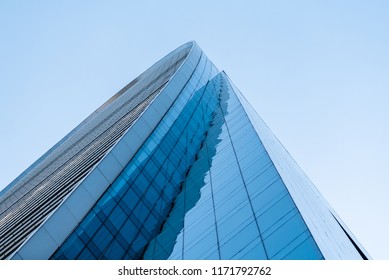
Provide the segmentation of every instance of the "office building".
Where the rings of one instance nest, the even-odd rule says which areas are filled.
[[[0,197],[0,258],[6,259],[369,259],[366,252],[264,123],[224,72],[220,72],[194,42],[189,42],[170,53],[130,83],[100,107],[3,190]]]

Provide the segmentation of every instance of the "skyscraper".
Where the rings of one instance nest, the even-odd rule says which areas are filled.
[[[100,107],[3,190],[0,197],[0,258],[19,259],[368,259],[366,252],[230,80],[226,74],[218,70],[193,41],[178,48],[159,61],[125,87]]]

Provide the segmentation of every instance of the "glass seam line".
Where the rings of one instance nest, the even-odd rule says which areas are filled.
[[[267,149],[265,148],[265,151],[271,160],[285,188],[289,195],[292,199],[292,201],[300,216],[302,221],[308,230],[314,241],[317,248],[320,252],[320,254],[323,258],[324,259],[323,253],[321,251],[315,239],[314,239],[309,227],[307,225],[301,213],[289,191],[289,189],[287,188],[285,183],[284,180],[281,175],[280,175],[278,170],[274,164],[272,157],[269,154]],[[250,118],[247,113],[246,110],[243,110],[246,117],[250,120],[250,124],[253,128],[258,138],[258,139],[264,148],[265,147],[263,144],[263,143],[257,131],[253,125]],[[227,75],[225,73],[225,76],[227,76],[227,82],[232,89],[229,79]],[[241,102],[238,97],[238,101],[240,105],[240,106],[244,107],[243,106]],[[243,98],[245,97],[241,94],[240,95],[244,97]],[[251,199],[250,202],[251,204]]]
[[[212,178],[211,163],[209,157],[208,149],[208,145],[205,137],[204,141],[206,154],[207,154],[207,159],[209,167],[210,185],[211,193],[212,203],[215,225],[215,229],[217,244],[219,259],[221,259],[220,244],[218,230],[216,214],[214,198],[214,194],[213,187]],[[204,127],[206,127],[206,124],[204,123]],[[203,117],[203,122],[204,122],[204,118]],[[201,108],[202,110],[204,109],[202,108]]]
[[[260,239],[261,239],[265,254],[267,259],[269,259],[269,256],[265,246],[264,242],[259,225],[256,217],[255,214],[251,199],[249,194],[247,188],[241,169],[239,161],[237,157],[234,145],[231,139],[231,135],[229,130],[228,125],[225,119],[225,115],[223,110],[220,105],[221,112],[226,126],[227,133],[228,133],[231,144],[238,167],[239,171],[246,193],[250,206],[256,225]],[[227,82],[227,86],[229,86],[228,80],[224,78],[225,74],[223,71],[223,80]],[[226,89],[227,92],[230,89]],[[242,106],[241,103],[240,106]]]
[[[196,91],[197,86],[200,82],[199,80],[196,85],[194,90],[193,91],[189,96],[188,99],[190,99],[193,95],[194,94],[200,90],[201,88],[200,89]],[[205,71],[207,62],[206,63],[202,71],[201,77],[202,76],[203,76]],[[168,158],[167,157],[164,161],[164,163],[169,162]],[[195,112],[195,110],[192,114],[192,117],[187,121],[189,122],[192,118]],[[206,86],[205,88],[204,86],[204,89],[201,94],[202,95],[204,94]],[[177,138],[176,142],[178,142],[180,138],[182,135],[181,133],[181,136]],[[201,101],[201,97],[198,102],[200,103]],[[190,77],[190,79],[188,81],[192,79]],[[175,122],[178,120],[173,121]],[[165,178],[166,180],[168,179],[166,178]],[[197,68],[196,66],[196,68],[195,71]],[[173,123],[172,126],[174,125]]]
[[[196,89],[198,85],[200,82],[200,80],[199,80],[196,85],[195,88],[191,94],[189,95],[188,100],[197,92],[201,90],[201,88],[197,90]],[[201,100],[203,97],[206,90],[206,88],[208,84],[208,81],[207,84],[202,91],[201,95],[203,96],[200,98],[196,107],[197,108],[201,101]],[[206,69],[207,61],[203,68],[201,76],[203,76]],[[190,118],[189,119],[188,121],[189,123],[195,113],[196,108],[192,113]],[[180,133],[180,137],[177,138],[176,143],[178,142],[180,138],[183,135],[184,131],[181,135]],[[164,163],[169,162],[170,162],[168,158],[167,157],[164,161]],[[178,119],[176,119],[172,125],[172,127],[177,120]],[[197,65],[196,67],[195,71],[197,69]],[[190,77],[190,79],[188,81],[192,79]],[[179,96],[181,94],[180,92]],[[165,178],[166,180],[168,179],[166,178]],[[164,137],[166,137],[165,135]]]
[[[210,79],[212,71],[212,67],[213,65],[211,64],[210,72],[209,72],[206,85],[205,84],[204,89],[201,93],[201,97],[200,97],[195,109],[194,109],[190,119],[189,118],[188,124],[190,121],[194,116],[197,109],[200,105],[203,98],[207,91],[207,89],[210,83]],[[183,221],[182,246],[182,252],[181,256],[183,260],[184,258],[185,244],[185,216]],[[209,59],[206,58],[204,68],[202,72],[201,77],[203,77],[206,69],[209,62]],[[184,195],[184,209],[186,209],[186,185],[185,183],[184,190],[185,194]],[[193,93],[190,95],[192,96],[197,92],[196,90],[197,86],[200,82],[200,78]],[[193,164],[196,160],[195,159],[192,163],[193,166]],[[198,153],[200,149],[201,148],[196,152]],[[201,58],[203,54],[204,53],[202,53]],[[198,89],[201,90],[201,89],[202,88]],[[186,167],[189,168],[189,166]]]
[[[323,254],[319,246],[314,238],[310,228],[308,226],[303,217],[304,217],[301,213],[300,209],[298,208],[296,204],[293,196],[291,195],[289,190],[278,170],[274,164],[273,159],[269,154],[267,149],[265,148],[265,152],[269,157],[273,164],[285,188],[289,194],[292,199],[293,203],[295,206],[301,217],[304,224],[307,228],[315,243],[317,248],[320,252],[320,256],[321,255],[323,259],[325,259]],[[282,147],[286,152],[298,168],[300,168],[296,161],[293,158],[289,153],[288,151],[282,144],[274,134],[272,132],[272,135]],[[244,110],[244,113],[250,121],[250,125],[254,128],[255,133],[257,136],[263,147],[266,147],[264,146],[262,141],[258,134],[258,133],[253,124],[253,123],[246,110]],[[257,112],[251,106],[244,95],[238,90],[238,94],[236,94],[242,97],[255,113]],[[304,172],[303,172],[305,176],[318,193],[322,196],[321,194],[311,181],[308,176],[306,176]],[[226,74],[229,83],[232,88],[231,84],[230,79]],[[243,106],[241,101],[237,98],[242,107]],[[266,123],[262,121],[264,125],[268,128],[269,128],[266,124]],[[262,120],[259,116],[258,117]],[[332,209],[331,207],[328,208]]]

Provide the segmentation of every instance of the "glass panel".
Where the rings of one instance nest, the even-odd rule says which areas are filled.
[[[289,194],[286,194],[277,201],[264,212],[260,215],[258,217],[258,221],[261,226],[261,231],[265,231],[269,228],[275,224],[279,222],[282,222],[282,218],[289,213],[297,213],[297,211],[293,202]],[[291,211],[294,210],[293,212]]]
[[[247,162],[243,159],[240,163],[243,179],[244,178],[245,182],[249,182],[257,176],[262,173],[268,168],[272,165],[272,163],[269,159],[266,153],[263,153],[257,160],[250,158],[246,158],[251,161]]]
[[[221,243],[220,251],[221,255],[221,259],[234,259],[235,255],[239,253],[243,249],[256,239],[258,240],[259,236],[259,233],[256,226],[255,222],[251,222],[238,232],[233,235],[229,235],[231,238],[226,241]]]
[[[310,237],[307,239],[282,259],[297,260],[302,260],[319,259],[323,259],[323,257],[320,252],[315,242],[312,237]]]
[[[270,258],[271,258],[277,253],[290,243],[296,238],[303,232],[307,229],[300,215],[296,215],[289,220],[279,228],[268,236],[263,236],[266,249]]]
[[[66,256],[66,259],[76,259],[78,255],[82,250],[85,246],[85,244],[80,240],[76,234],[73,234],[67,241],[63,246],[63,255]]]
[[[118,206],[113,210],[112,215],[110,215],[109,219],[112,223],[115,228],[118,229],[122,226],[127,218],[127,217],[126,213],[122,210],[120,206]]]
[[[131,243],[136,236],[137,232],[139,231],[138,227],[134,224],[132,220],[126,220],[126,221],[120,231],[121,236],[129,243]]]
[[[280,179],[277,180],[277,181],[263,189],[260,193],[258,190],[258,194],[254,196],[251,196],[253,208],[255,213],[259,215],[275,202],[274,201],[278,199],[287,193],[287,191],[284,185]],[[259,189],[262,186],[258,186]]]
[[[267,256],[264,249],[263,244],[263,242],[262,244],[259,238],[256,239],[246,246],[239,252],[232,257],[232,259],[247,260],[263,260],[267,259]]]
[[[207,252],[212,250],[214,247],[218,246],[217,243],[217,239],[216,234],[215,227],[212,227],[204,236],[203,238],[199,240],[194,244],[190,245],[184,247],[184,259],[201,259],[203,255],[207,254]]]
[[[116,240],[114,239],[109,246],[105,252],[104,255],[106,259],[121,259],[125,252],[123,248],[120,243]]]
[[[214,214],[213,212],[209,212],[208,214],[204,216],[201,220],[197,219],[190,219],[186,218],[185,220],[185,224],[186,226],[184,230],[185,238],[185,242],[184,246],[187,247],[192,245],[198,242],[198,240],[202,238],[207,234],[208,234],[210,230],[215,228],[215,223]]]
[[[247,187],[248,193],[249,193],[251,197],[253,197],[262,192],[273,183],[280,178],[278,173],[273,165],[269,166],[263,170],[263,172],[259,174],[251,180],[247,181],[245,181]]]
[[[93,240],[96,245],[97,246],[102,249],[105,249],[112,237],[112,235],[109,231],[105,226],[102,226],[93,238]]]
[[[88,214],[88,215],[82,222],[80,226],[86,234],[90,237],[92,237],[96,232],[102,224],[102,223],[99,218],[98,218],[94,212],[92,212]]]
[[[95,259],[95,256],[90,252],[88,248],[84,248],[84,249],[80,255],[79,255],[78,259],[83,260],[91,260]]]
[[[218,216],[217,214],[218,222],[217,220],[218,233],[219,239],[221,242],[227,239],[249,223],[252,223],[254,220],[253,214],[249,204],[246,200],[245,203],[241,206],[236,207],[236,208],[229,212],[225,212]],[[255,231],[258,232],[257,228]]]
[[[134,190],[134,189],[130,188],[124,196],[121,202],[121,204],[126,211],[126,213],[130,213],[135,207],[139,201],[140,199],[139,197]]]
[[[143,249],[147,243],[147,240],[140,232],[137,237],[132,244],[131,248],[135,253],[138,259],[140,257],[143,250]]]

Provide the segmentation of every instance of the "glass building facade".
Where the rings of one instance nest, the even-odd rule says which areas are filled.
[[[369,259],[366,252],[226,75],[218,70],[194,42],[189,42],[163,58],[109,100],[22,174],[0,194],[0,257],[11,259]]]

